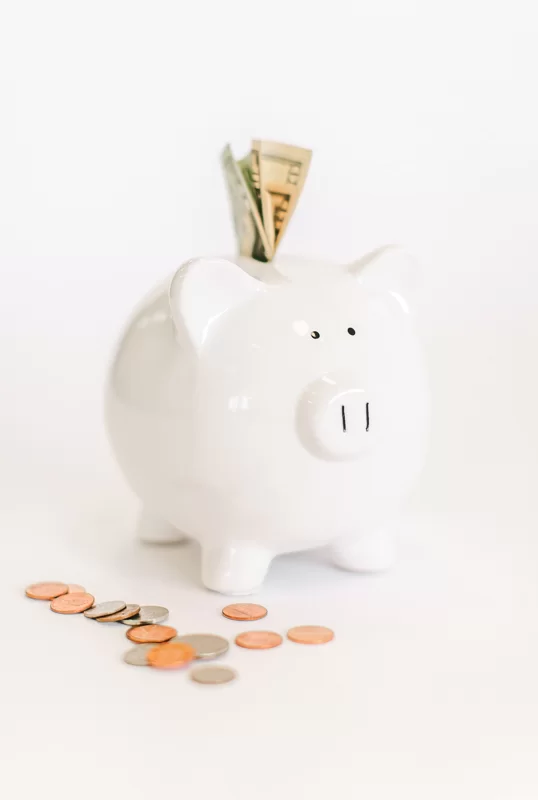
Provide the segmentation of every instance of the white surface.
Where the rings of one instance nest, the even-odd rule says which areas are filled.
[[[538,794],[535,754],[538,741],[536,490],[538,447],[536,362],[538,281],[536,55],[536,13],[533,2],[399,2],[253,5],[249,3],[21,2],[2,4],[0,27],[0,259],[1,466],[2,606],[10,609],[2,630],[1,793],[13,797],[136,798],[184,792],[232,798],[348,797],[525,800]],[[229,138],[239,154],[252,134],[314,147],[311,173],[282,249],[346,262],[387,241],[400,241],[423,261],[425,282],[420,319],[434,391],[434,431],[426,473],[398,529],[404,553],[394,573],[370,580],[334,571],[307,554],[278,559],[259,598],[272,609],[266,623],[279,630],[301,622],[334,625],[336,642],[313,651],[288,644],[269,653],[232,652],[226,661],[241,670],[241,680],[229,687],[191,687],[181,675],[159,675],[121,664],[122,633],[82,619],[63,618],[20,595],[25,584],[47,578],[81,581],[103,599],[118,596],[169,605],[179,629],[236,630],[217,615],[222,599],[200,591],[196,549],[149,551],[131,546],[135,508],[104,443],[101,411],[106,360],[123,321],[146,288],[192,255],[231,252],[234,243],[217,153]]]
[[[265,269],[253,259],[191,259],[146,296],[124,327],[108,377],[106,395],[106,427],[114,453],[128,483],[144,507],[142,539],[162,542],[163,522],[202,544],[202,581],[207,588],[227,594],[247,595],[261,587],[274,556],[324,545],[337,547],[339,565],[355,571],[377,571],[386,560],[388,527],[415,483],[425,461],[429,424],[429,397],[424,364],[408,300],[395,293],[409,257],[389,246],[365,255],[363,265],[314,264],[308,259],[276,259]],[[148,523],[149,513],[154,516],[155,532]]]

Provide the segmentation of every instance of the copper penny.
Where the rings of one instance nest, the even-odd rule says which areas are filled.
[[[127,620],[137,615],[140,609],[140,606],[136,604],[127,604],[125,608],[119,612],[96,618],[96,621],[101,622],[117,622]]]
[[[251,649],[268,649],[273,648],[282,644],[282,637],[278,633],[267,631],[250,631],[238,635],[235,640],[236,644],[244,648]]]
[[[298,626],[289,630],[287,635],[290,640],[297,643],[308,644],[320,644],[330,642],[334,637],[334,632],[329,628],[321,626]]]
[[[151,625],[139,626],[131,628],[127,631],[127,638],[134,642],[142,644],[147,643],[160,643],[168,641],[177,635],[177,631],[174,627],[155,624],[149,624]]]
[[[86,592],[85,587],[75,584],[68,584],[68,593],[84,593]]]
[[[93,606],[94,602],[94,597],[87,593],[74,593],[70,594],[65,594],[52,600],[50,607],[54,612],[65,614],[75,614],[83,612]]]
[[[222,609],[222,614],[229,619],[241,621],[251,621],[260,619],[266,616],[268,612],[266,608],[258,604],[242,603],[237,604],[231,604]]]
[[[68,592],[68,585],[58,582],[40,582],[27,587],[25,591],[25,595],[33,599],[46,600],[51,600]]]
[[[175,669],[180,668],[188,664],[195,658],[196,654],[195,649],[186,644],[178,643],[165,643],[156,646],[147,652],[147,658],[148,665],[155,668],[164,669]]]

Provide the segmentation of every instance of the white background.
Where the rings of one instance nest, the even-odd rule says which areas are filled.
[[[537,25],[535,3],[513,0],[330,2],[150,2],[109,0],[32,2],[3,0],[0,18],[0,427],[2,639],[1,793],[12,798],[193,796],[231,798],[469,798],[525,800],[538,794],[538,614],[536,481],[538,470],[537,380],[538,294]],[[423,479],[397,526],[402,560],[390,575],[367,579],[338,572],[313,553],[277,559],[259,599],[271,609],[263,626],[282,631],[297,623],[331,624],[337,635],[331,646],[309,649],[288,643],[268,653],[231,650],[226,660],[240,671],[240,680],[226,688],[195,687],[182,674],[164,675],[123,665],[123,628],[52,615],[44,604],[23,599],[22,588],[34,580],[55,579],[84,583],[98,598],[166,604],[181,631],[210,630],[232,636],[238,629],[218,615],[224,601],[200,588],[198,548],[147,549],[133,543],[131,533],[136,507],[108,452],[102,425],[102,390],[110,350],[130,309],[150,286],[192,255],[233,252],[235,246],[217,153],[229,139],[241,156],[255,135],[313,148],[311,173],[282,251],[349,261],[383,243],[401,241],[421,260],[425,279],[417,310],[431,377],[435,413],[431,450]]]

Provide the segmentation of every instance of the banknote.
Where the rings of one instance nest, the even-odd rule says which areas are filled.
[[[253,140],[250,153],[239,161],[235,160],[229,144],[223,149],[222,162],[229,193],[240,254],[250,256],[261,261],[268,261],[273,258],[296,206],[304,185],[310,164],[312,154],[310,150],[267,140]]]
[[[249,185],[249,178],[245,176],[245,170],[235,160],[230,146],[226,145],[221,156],[221,161],[227,184],[240,254],[254,258],[261,261],[270,261],[273,255],[263,224],[258,206]]]
[[[278,246],[296,206],[305,182],[311,159],[311,151],[285,144],[263,140],[253,140],[251,153],[259,166],[259,180],[263,222],[273,253]]]

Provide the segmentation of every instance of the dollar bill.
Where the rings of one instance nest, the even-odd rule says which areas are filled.
[[[247,255],[262,261],[268,261],[272,259],[295,209],[306,179],[312,154],[310,150],[280,143],[263,140],[253,140],[251,152],[236,163],[229,145],[225,146],[222,156],[222,163],[226,178],[232,207],[235,227],[241,255]]]
[[[311,151],[306,149],[280,143],[263,140],[254,140],[252,144],[253,157],[259,165],[259,180],[263,221],[266,233],[273,250],[277,248],[294,211],[303,188],[311,161]]]
[[[221,161],[226,179],[240,254],[254,258],[261,261],[269,261],[274,256],[266,234],[260,212],[244,170],[234,158],[230,146],[226,145],[221,156]]]
[[[255,202],[263,225],[261,201],[261,197],[259,187],[259,168],[255,173],[252,156],[252,153],[249,154],[239,161],[237,163],[243,175],[244,180],[248,190]]]

